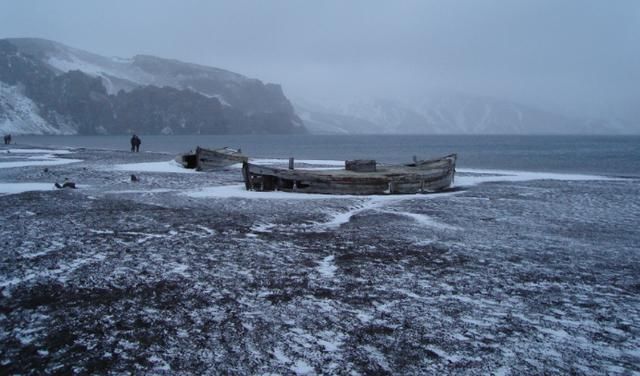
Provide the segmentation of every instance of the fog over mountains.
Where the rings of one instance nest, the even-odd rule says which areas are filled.
[[[520,103],[494,98],[442,91],[425,95],[420,101],[405,101],[386,99],[363,99],[348,103],[329,103],[302,99],[294,100],[295,109],[311,132],[320,133],[364,134],[368,133],[389,134],[468,134],[472,135],[489,134],[625,134],[634,132],[630,123],[618,118],[580,118],[553,111],[547,111]]]
[[[296,97],[292,106],[280,85],[261,82],[227,70],[145,55],[137,55],[129,59],[105,57],[48,40],[29,38],[0,39],[0,132],[17,134],[121,134],[128,133],[161,134],[285,134],[289,133],[350,134],[617,134],[640,133],[635,119],[616,117],[578,117],[507,100],[444,90],[425,90],[424,94],[410,100],[392,96],[348,99],[343,96],[322,100]]]
[[[119,134],[136,132],[146,134],[237,134],[260,133],[300,133],[306,130],[279,85],[263,83],[229,71],[150,56],[138,55],[130,59],[108,58],[43,39],[0,39],[0,130],[6,133],[21,134]]]

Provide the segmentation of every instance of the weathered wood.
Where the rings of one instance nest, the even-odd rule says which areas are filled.
[[[248,157],[242,154],[238,151],[227,147],[218,149],[208,149],[197,147],[196,150],[196,169],[200,171],[210,171],[222,168],[237,163],[243,163],[248,161]]]
[[[236,150],[226,147],[218,149],[206,149],[198,146],[195,152],[191,152],[180,155],[175,158],[176,162],[180,163],[183,167],[188,168],[195,169],[199,171],[210,171],[222,168],[233,164],[242,163],[248,161],[248,157],[240,153],[240,149]]]
[[[341,194],[365,195],[372,194],[402,194],[435,192],[451,187],[455,170],[456,154],[435,160],[421,161],[410,165],[398,166],[382,166],[371,172],[359,172],[348,170],[306,170],[302,169],[294,170],[255,165],[248,163],[243,164],[243,175],[247,189],[261,191],[275,190],[310,193]]]
[[[376,160],[346,160],[345,163],[345,169],[349,171],[360,172],[376,172]]]
[[[188,153],[186,154],[180,155],[175,158],[175,161],[180,164],[185,168],[191,169],[195,169],[197,166],[197,161],[196,154],[194,153]]]
[[[250,181],[251,180],[251,176],[249,172],[249,168],[248,163],[247,161],[243,162],[242,171],[243,178],[245,183],[245,187],[247,191],[252,189],[252,185]]]

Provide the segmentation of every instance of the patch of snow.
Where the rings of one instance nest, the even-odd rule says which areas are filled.
[[[284,364],[291,363],[291,360],[284,354],[280,348],[276,348],[272,353],[274,356],[279,362]]]
[[[162,193],[174,192],[175,190],[170,189],[156,188],[158,189],[153,189],[145,190],[147,189],[135,190],[122,190],[106,191],[103,193],[108,194],[134,194],[141,193],[145,194]]]
[[[56,150],[48,149],[7,149],[8,153],[29,154],[46,154],[51,155],[68,154],[72,153],[72,151],[67,149],[60,149]]]
[[[77,134],[77,130],[72,125],[63,125],[59,128],[55,127],[45,120],[39,114],[39,110],[38,105],[29,98],[25,96],[17,86],[10,86],[0,81],[0,132],[16,135],[25,134],[35,134],[40,135],[44,134],[65,135]]]
[[[59,281],[63,283],[67,281],[67,276],[71,274],[78,269],[88,264],[102,262],[106,256],[102,254],[95,254],[83,259],[76,259],[69,262],[58,264],[56,269],[49,269],[42,271],[35,272],[23,275],[21,278],[14,277],[10,279],[0,280],[0,287],[9,287],[32,280],[40,278],[46,278],[57,277]]]
[[[61,159],[57,160],[53,160],[31,161],[24,161],[4,162],[0,162],[0,168],[14,168],[18,167],[39,166],[44,166],[61,165],[73,163],[82,162],[82,160],[70,159]]]
[[[119,171],[149,172],[177,173],[196,173],[198,172],[192,169],[187,169],[175,161],[171,160],[166,162],[149,162],[143,163],[121,164],[113,166],[113,169]]]
[[[463,359],[463,358],[457,355],[453,355],[449,354],[443,350],[434,346],[430,346],[427,348],[436,354],[440,357],[447,360],[447,361],[452,363],[456,363]]]
[[[65,245],[64,243],[57,241],[53,240],[51,245],[39,251],[32,253],[25,253],[21,256],[27,259],[32,259],[37,257],[42,256],[51,252],[57,251],[63,249]]]
[[[172,264],[173,268],[169,271],[169,273],[173,273],[181,275],[185,277],[187,277],[190,275],[186,272],[189,268],[189,266],[187,265],[175,263],[176,264]]]
[[[325,257],[322,261],[318,262],[318,266],[316,269],[319,273],[321,275],[326,278],[333,278],[337,269],[334,262],[334,257],[335,256],[332,255]]]
[[[339,346],[342,344],[339,342],[331,342],[323,340],[318,340],[318,343],[324,347],[326,352],[335,352],[339,350]]]
[[[131,58],[125,58],[114,56],[110,58],[113,62],[123,64],[130,64],[134,62],[135,61]]]
[[[314,368],[310,366],[305,362],[301,360],[297,360],[294,366],[290,368],[298,375],[306,375],[314,373]]]
[[[217,94],[209,96],[212,97],[217,98],[223,106],[231,107],[231,104],[226,101],[222,95]],[[205,95],[204,93],[203,95]]]
[[[318,224],[322,227],[329,228],[336,228],[349,222],[352,217],[362,212],[369,210],[377,210],[381,207],[386,205],[404,200],[413,199],[431,199],[439,197],[449,196],[457,192],[449,192],[447,193],[429,194],[427,195],[419,194],[376,196],[377,195],[365,196],[367,199],[359,204],[345,212],[341,212],[333,215],[329,221]],[[399,214],[409,216],[416,220],[421,219],[425,224],[429,221],[417,214],[407,213],[401,213]],[[364,196],[347,196],[352,198],[357,197],[361,198]]]
[[[36,337],[32,334],[36,331],[36,329],[32,329],[30,330],[18,330],[15,336],[20,342],[23,345],[28,345],[33,342]]]
[[[356,317],[363,323],[366,323],[372,321],[374,317],[372,314],[365,312],[361,312],[363,311],[356,313]]]
[[[209,228],[201,225],[197,225],[196,227],[206,232],[207,234],[212,235],[216,234],[216,231]]]
[[[105,59],[98,63],[91,62],[71,53],[61,58],[57,56],[51,56],[47,61],[48,64],[62,72],[68,72],[74,70],[79,70],[88,75],[101,78],[105,84],[109,94],[117,94],[118,88],[114,86],[110,77],[114,77],[124,80],[129,81],[135,85],[147,85],[156,83],[156,78],[152,75],[140,69],[133,64],[133,60],[125,59]]]
[[[165,361],[161,358],[155,355],[153,355],[147,359],[156,366],[153,369],[165,371],[170,371],[171,369],[170,365]]]
[[[114,231],[112,230],[100,230],[90,229],[89,231],[92,233],[103,235],[113,235],[114,233]]]
[[[439,229],[444,230],[460,230],[460,228],[436,221],[432,218],[426,215],[422,214],[413,213],[407,212],[394,212],[390,211],[389,213],[399,214],[413,219],[418,223],[425,226]]]
[[[623,180],[625,179],[593,175],[571,174],[540,172],[501,170],[464,169],[463,169],[455,170],[460,173],[465,173],[480,174],[475,176],[455,175],[455,186],[471,186],[489,182],[519,182],[535,180],[557,180],[570,181],[611,180]]]
[[[12,183],[0,182],[0,194],[17,194],[25,192],[38,191],[47,191],[56,190],[56,189],[53,183]]]
[[[57,69],[63,72],[68,72],[74,70],[79,70],[89,75],[96,76],[100,76],[105,71],[104,67],[97,65],[81,60],[74,56],[68,56],[65,60],[55,56],[51,56],[47,61],[48,64]]]
[[[254,225],[250,228],[252,232],[263,233],[268,233],[273,232],[273,229],[278,226],[277,224],[269,223],[261,223]]]
[[[383,353],[373,346],[371,345],[365,345],[367,346],[363,346],[363,348],[369,355],[370,359],[380,366],[383,369],[388,372],[391,372],[391,369]]]
[[[233,197],[238,198],[263,199],[285,199],[290,200],[294,199],[305,200],[312,199],[347,198],[347,196],[341,196],[317,194],[304,194],[278,191],[268,192],[247,191],[243,183],[242,185],[231,185],[207,187],[201,189],[185,192],[184,194],[190,197],[199,198],[229,198]]]

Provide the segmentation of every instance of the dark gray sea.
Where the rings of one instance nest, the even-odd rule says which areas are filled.
[[[398,163],[410,161],[414,155],[423,158],[433,157],[451,153],[458,153],[458,166],[462,168],[500,169],[547,172],[585,173],[612,176],[640,176],[640,136],[501,136],[419,135],[261,135],[231,136],[209,135],[179,136],[141,136],[143,140],[142,151],[165,152],[176,154],[194,149],[198,146],[215,148],[225,146],[240,148],[251,157],[262,158],[282,158],[344,160],[349,159],[374,159],[383,163]],[[125,150],[129,148],[129,136],[20,136],[14,138],[16,142],[37,145],[62,146]]]

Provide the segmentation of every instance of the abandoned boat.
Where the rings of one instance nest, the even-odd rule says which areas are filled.
[[[289,169],[263,166],[244,162],[242,171],[245,184],[247,190],[264,191],[275,191],[330,194],[368,195],[431,193],[441,191],[451,187],[454,181],[455,167],[457,155],[452,154],[440,158],[429,160],[414,160],[412,164],[391,166],[377,165],[376,160],[357,160],[345,162],[345,169],[293,169],[293,160],[290,160]]]
[[[222,168],[234,164],[248,162],[248,157],[242,154],[240,149],[234,149],[226,147],[217,149],[206,149],[198,146],[195,153],[189,153],[181,155],[176,158],[176,161],[186,168],[195,169],[199,171],[210,171]]]

